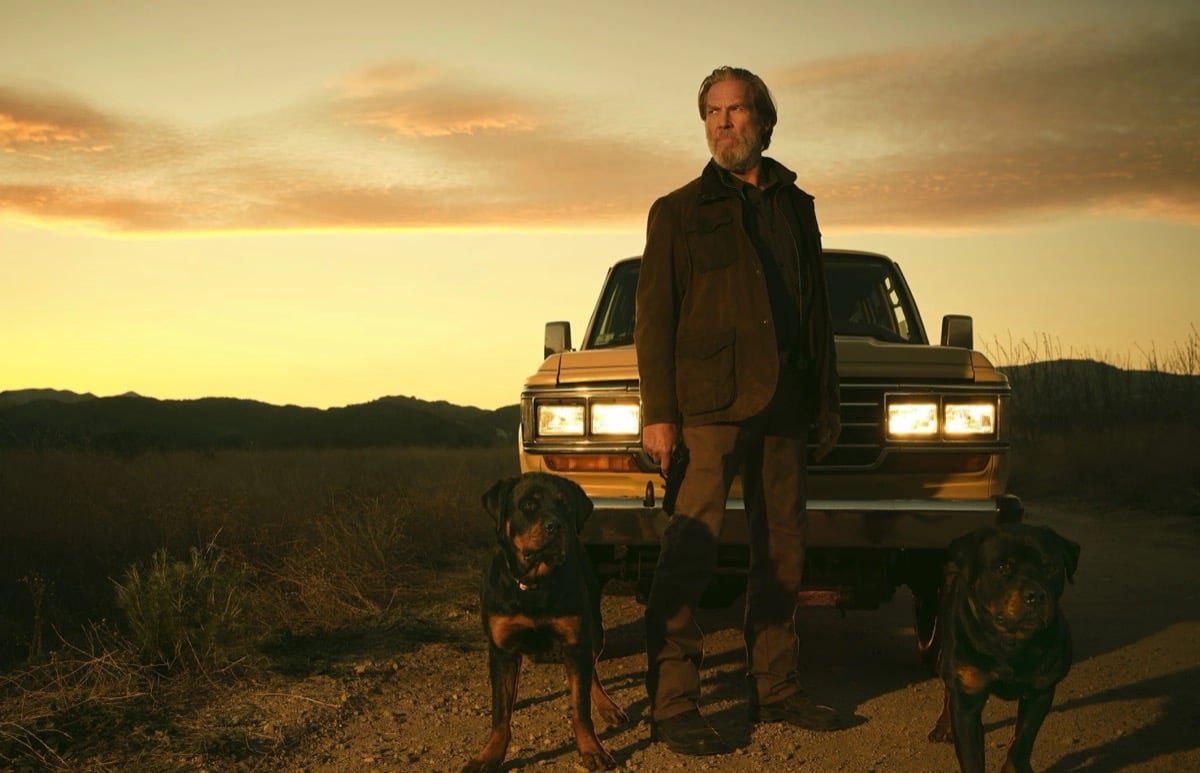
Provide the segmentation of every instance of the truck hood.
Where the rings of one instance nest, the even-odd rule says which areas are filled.
[[[843,379],[909,379],[914,380],[996,382],[1006,380],[981,353],[956,347],[887,343],[864,337],[840,337],[836,338],[839,376]],[[636,383],[638,376],[635,349],[631,346],[570,352],[549,356],[527,382],[528,387],[549,387],[568,384],[625,382]]]
[[[882,377],[921,380],[973,380],[975,376],[973,352],[962,348],[890,343],[866,337],[837,337],[838,375],[844,379],[875,378]]]
[[[546,387],[581,383],[612,382],[637,382],[638,376],[635,349],[631,346],[592,350],[584,350],[552,355],[543,362],[536,373],[527,380],[527,387]]]

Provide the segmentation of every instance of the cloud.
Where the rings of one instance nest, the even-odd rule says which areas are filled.
[[[777,95],[782,107],[796,105],[801,127],[791,132],[795,145],[816,157],[817,181],[827,220],[860,226],[961,227],[1019,222],[1081,208],[1200,222],[1200,47],[1200,22],[1192,21],[1169,30],[1135,31],[1119,38],[1098,31],[1068,30],[1052,34],[999,38],[960,48],[825,62],[780,74]],[[788,124],[782,115],[780,133]]]
[[[404,136],[432,137],[493,131],[530,131],[536,128],[537,107],[510,95],[498,95],[487,91],[464,89],[456,82],[429,69],[405,65],[392,65],[372,68],[351,74],[340,82],[342,92],[335,98],[338,118],[350,125],[376,127]]]
[[[100,224],[120,230],[139,231],[166,231],[181,224],[174,207],[155,200],[120,195],[108,189],[101,190],[54,185],[38,186],[0,184],[0,211],[18,212],[46,221],[61,221]]]
[[[120,131],[119,127],[100,113],[79,102],[63,97],[51,98],[30,96],[16,90],[0,88],[0,152],[37,154],[62,150],[95,152],[107,148],[116,134]]]
[[[658,137],[613,135],[573,122],[579,105],[417,64],[389,63],[346,74],[303,104],[219,128],[189,129],[112,114],[79,100],[0,88],[0,214],[129,233],[159,234],[310,229],[396,229],[426,227],[641,227],[651,200],[696,175],[703,148],[671,146]],[[1122,38],[1085,30],[992,39],[958,47],[829,60],[767,75],[780,105],[780,125],[771,151],[801,174],[803,185],[817,194],[823,223],[841,228],[913,229],[999,227],[1086,209],[1200,223],[1200,48],[1200,21],[1164,30],[1129,30]]]

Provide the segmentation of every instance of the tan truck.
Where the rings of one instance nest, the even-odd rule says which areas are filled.
[[[1022,502],[1007,491],[1009,468],[1008,410],[1011,390],[1007,378],[973,347],[973,324],[969,316],[949,315],[943,318],[940,345],[930,345],[917,308],[898,264],[882,254],[826,249],[826,274],[836,337],[843,431],[835,451],[809,468],[809,539],[801,603],[873,610],[906,584],[912,592],[918,650],[927,661],[936,656],[935,610],[946,546],[954,538],[981,526],[1022,519]],[[596,507],[581,536],[602,581],[617,578],[635,581],[642,594],[648,589],[667,516],[660,507],[665,481],[640,446],[638,374],[633,340],[636,284],[641,258],[629,258],[611,267],[579,350],[572,349],[570,323],[547,323],[543,363],[527,381],[521,397],[520,468],[557,473],[579,482]],[[735,482],[720,542],[718,574],[705,595],[709,604],[730,603],[743,589],[748,558],[747,533],[739,484]]]

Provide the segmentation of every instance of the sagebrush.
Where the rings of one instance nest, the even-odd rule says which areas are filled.
[[[190,548],[188,560],[172,558],[165,549],[156,552],[146,566],[136,564],[127,569],[122,580],[114,582],[116,602],[125,615],[133,641],[137,643],[144,661],[173,667],[192,664],[202,667],[223,667],[237,660],[245,648],[247,571],[225,559],[213,545],[206,549]]]

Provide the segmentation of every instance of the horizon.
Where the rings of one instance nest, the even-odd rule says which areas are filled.
[[[458,407],[491,412],[520,406],[519,393],[511,402],[489,407],[454,402],[445,398],[428,397],[399,393],[382,394],[365,400],[339,405],[317,406],[292,403],[276,403],[255,398],[216,394],[181,397],[163,397],[131,390],[108,394],[101,394],[91,390],[80,391],[48,387],[0,388],[0,397],[9,394],[47,392],[99,399],[122,397],[136,397],[150,400],[187,402],[201,400],[231,400],[263,403],[275,407],[293,407],[318,410],[329,410],[367,404],[383,400],[394,399],[412,400],[429,403],[444,403]],[[1195,359],[1200,352],[1200,334],[1196,334],[1185,349],[1177,348],[1173,358],[1166,363],[1182,367],[1164,368],[1161,362],[1144,361],[1140,368],[1086,356],[1065,356],[999,364],[992,360],[994,366],[1001,371],[1034,366],[1056,366],[1074,364],[1093,365],[1111,368],[1124,373],[1175,376],[1200,379],[1200,362]]]
[[[780,108],[771,151],[815,197],[825,246],[885,253],[901,264],[928,330],[946,314],[971,314],[980,351],[1045,349],[1126,367],[1194,345],[1197,319],[1191,291],[1200,254],[1200,6],[1180,0],[986,4],[868,0],[850,7],[770,0],[740,11],[745,29],[803,29],[803,36],[730,36],[725,5],[709,1],[575,9],[547,0],[501,7],[475,0],[408,8],[357,0],[332,5],[271,0],[153,5],[116,0],[102,5],[4,3],[0,8],[0,331],[8,346],[0,391],[42,382],[75,392],[155,394],[158,399],[197,399],[210,394],[309,408],[358,404],[396,393],[490,410],[517,402],[524,379],[540,365],[543,323],[568,319],[579,341],[611,263],[641,252],[647,211],[656,198],[696,177],[708,158],[694,96],[701,79],[717,65],[745,66],[765,78]]]

